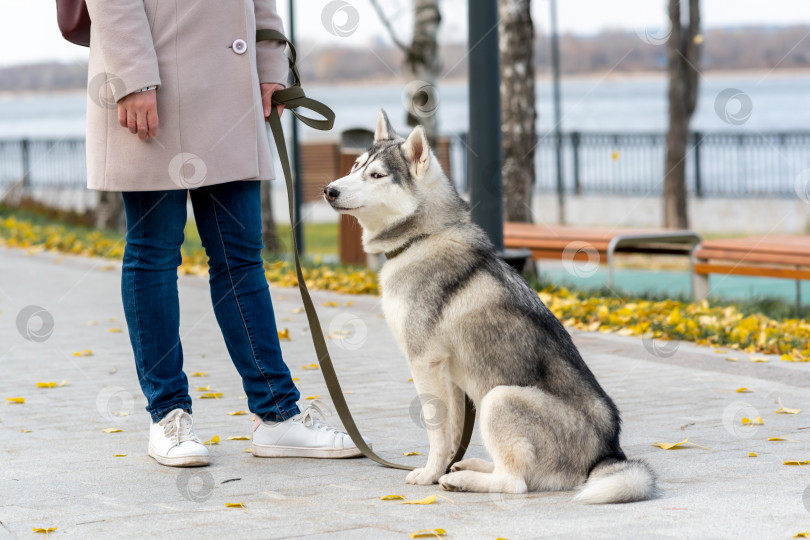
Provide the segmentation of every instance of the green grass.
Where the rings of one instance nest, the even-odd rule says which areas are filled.
[[[114,242],[123,241],[124,234],[115,230],[93,228],[90,217],[84,214],[46,209],[39,205],[29,204],[22,208],[13,207],[0,203],[0,218],[13,218],[30,222],[34,225],[45,226],[63,226],[66,234],[74,234],[79,238],[90,232],[97,232]],[[316,257],[320,255],[338,255],[338,223],[316,223],[314,224],[304,224],[304,237],[307,257]],[[196,225],[193,221],[188,221],[184,230],[185,236],[182,253],[189,254],[202,249],[202,245]],[[290,225],[276,225],[276,232],[282,247],[282,254],[291,252],[291,241]]]
[[[0,202],[0,219],[10,218],[9,217],[22,221],[26,221],[37,226],[59,226],[64,228],[65,234],[74,234],[81,238],[89,232],[96,232],[104,237],[113,241],[123,240],[124,235],[118,231],[107,229],[99,229],[89,226],[83,219],[75,217],[75,213],[56,213],[52,215],[44,213],[37,209],[24,209],[14,208]]]
[[[315,224],[307,224],[303,225],[304,231],[305,251],[308,256],[329,255],[338,255],[338,223],[317,223]],[[201,249],[202,245],[196,225],[192,220],[186,223],[184,249]],[[289,225],[276,225],[276,232],[282,247],[282,251],[290,252],[292,240]]]

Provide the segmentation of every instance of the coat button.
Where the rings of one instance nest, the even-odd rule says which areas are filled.
[[[237,54],[244,54],[247,50],[247,43],[242,39],[237,39],[233,42],[232,47],[233,51]]]

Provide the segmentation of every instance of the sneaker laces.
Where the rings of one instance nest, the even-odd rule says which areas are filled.
[[[177,409],[171,413],[161,422],[164,428],[164,435],[173,442],[176,447],[185,442],[197,441],[197,438],[193,431],[193,420],[190,414],[180,409]]]
[[[307,408],[301,413],[294,418],[299,421],[301,421],[306,427],[313,427],[318,430],[323,431],[337,433],[344,433],[326,423],[326,418],[329,414],[324,412],[323,408],[329,408],[324,403],[319,400],[313,400]]]

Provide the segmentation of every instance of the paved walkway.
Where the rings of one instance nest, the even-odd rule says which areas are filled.
[[[661,477],[663,498],[636,504],[586,507],[571,502],[572,493],[540,493],[527,496],[445,493],[435,487],[405,486],[403,471],[382,468],[365,459],[335,461],[258,459],[243,451],[250,443],[227,438],[249,435],[250,417],[226,414],[246,407],[239,379],[228,358],[211,309],[205,278],[181,277],[182,333],[188,372],[208,372],[207,378],[190,378],[193,387],[206,386],[224,395],[219,399],[194,399],[197,432],[207,440],[218,434],[222,442],[212,447],[213,465],[204,469],[178,470],[159,466],[146,455],[148,418],[136,378],[119,296],[120,265],[74,257],[0,249],[0,539],[33,537],[32,527],[58,527],[53,537],[100,538],[183,537],[206,538],[403,538],[420,529],[443,528],[449,538],[787,538],[810,527],[810,467],[784,466],[784,460],[810,460],[810,365],[771,362],[727,361],[713,350],[682,344],[674,352],[631,338],[576,332],[575,339],[589,364],[624,415],[623,447],[629,456],[646,458]],[[338,302],[338,307],[319,307],[323,323],[337,339],[330,340],[337,368],[358,423],[384,457],[411,464],[423,463],[425,455],[403,456],[403,452],[427,452],[427,436],[409,411],[415,397],[408,369],[381,316],[378,299],[315,292],[317,303]],[[320,372],[301,369],[315,360],[296,289],[272,289],[278,325],[290,330],[291,341],[283,341],[284,352],[304,396],[326,395]],[[54,318],[50,337],[34,315],[29,330],[34,341],[24,339],[15,319],[28,305],[42,306]],[[433,494],[446,495],[431,505],[419,506],[379,500],[390,493],[417,499]],[[655,442],[677,442],[687,438],[700,446],[668,451],[651,446]],[[799,415],[774,415],[779,397],[786,407],[803,409]],[[743,427],[741,417],[765,419],[762,427]],[[477,435],[469,455],[486,455]],[[36,388],[36,382],[68,382],[53,388]],[[6,397],[25,397],[25,404],[6,404]],[[738,387],[749,387],[754,393],[734,393]],[[226,503],[244,503],[245,509],[226,507]],[[91,357],[73,354],[91,348]],[[766,441],[770,437],[786,437],[786,441]]]

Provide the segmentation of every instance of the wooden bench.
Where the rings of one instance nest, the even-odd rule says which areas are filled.
[[[531,251],[533,259],[548,259],[594,263],[608,263],[608,286],[613,288],[614,278],[614,253],[641,253],[692,256],[692,252],[702,239],[696,232],[688,230],[626,229],[584,228],[523,223],[507,222],[504,226],[504,247],[516,249],[525,248]]]
[[[796,306],[801,308],[801,280],[810,280],[810,236],[777,235],[773,236],[751,237],[705,241],[695,250],[693,268],[696,277],[697,295],[702,298],[709,294],[708,278],[710,274],[751,276],[781,278],[796,280]]]

